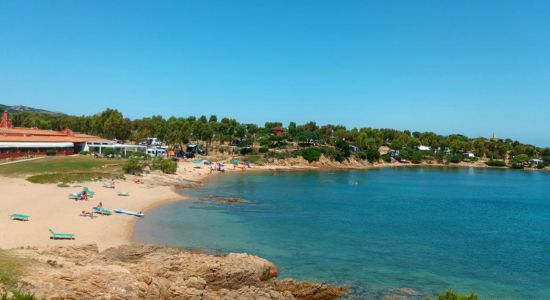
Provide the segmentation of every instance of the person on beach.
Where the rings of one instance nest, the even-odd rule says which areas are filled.
[[[98,206],[100,208],[104,207],[103,206],[101,201]]]
[[[86,200],[88,199],[88,195],[86,191],[87,190],[83,190],[81,194],[80,200]]]

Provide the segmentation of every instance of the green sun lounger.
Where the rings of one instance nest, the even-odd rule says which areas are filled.
[[[82,193],[72,193],[68,195],[69,199],[81,199]]]
[[[110,210],[99,207],[93,207],[93,211],[96,213],[104,215],[112,215],[112,212]]]
[[[95,193],[96,192],[91,191],[88,187],[84,187],[84,189],[88,195],[89,197],[93,197]]]
[[[30,221],[29,220],[30,217],[26,215],[18,214],[14,214],[10,215],[10,217],[12,220],[26,221]]]
[[[129,196],[129,192],[119,192],[121,191],[117,192],[117,195],[120,196]]]
[[[52,229],[48,229],[50,233],[51,234],[50,239],[55,239],[53,240],[60,239],[68,239],[73,240],[75,239],[75,235],[73,234],[59,233],[55,233]]]

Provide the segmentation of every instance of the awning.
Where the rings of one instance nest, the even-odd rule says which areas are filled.
[[[0,142],[0,148],[70,148],[74,147],[74,143],[70,142]]]

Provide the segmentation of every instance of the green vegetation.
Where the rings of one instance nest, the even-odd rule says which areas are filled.
[[[123,176],[118,172],[113,173],[105,172],[68,172],[64,173],[50,173],[35,175],[27,177],[27,181],[34,183],[45,184],[52,183],[62,183],[57,186],[65,187],[66,183],[77,182],[84,182],[93,180],[93,178],[97,178],[118,179]]]
[[[71,157],[48,157],[36,160],[26,161],[0,166],[0,175],[5,176],[28,176],[27,180],[34,183],[58,183],[79,182],[88,181],[94,178],[102,177],[105,178],[119,178],[121,175],[120,164],[112,164],[110,160],[99,159],[83,156],[73,156]]]
[[[437,299],[440,300],[479,300],[479,297],[473,293],[469,294],[459,294],[451,290],[439,295]],[[432,299],[433,298],[429,297],[428,300]]]
[[[163,173],[172,174],[176,173],[177,167],[177,162],[171,159],[157,157],[152,159],[150,166],[152,170],[161,170]]]
[[[56,156],[57,152],[55,149],[47,149],[45,152],[46,155],[49,156]]]
[[[122,167],[123,171],[127,174],[140,175],[143,171],[143,166],[137,158],[132,157],[126,160]]]
[[[12,290],[16,288],[17,281],[19,277],[28,263],[29,260],[15,256],[4,250],[0,250],[0,283],[4,285],[8,290]]]
[[[464,161],[474,162],[478,159],[493,161],[510,161],[511,166],[520,168],[527,166],[525,159],[547,157],[546,164],[550,161],[550,148],[542,148],[508,139],[487,138],[483,137],[471,138],[459,134],[441,135],[431,132],[420,132],[404,130],[365,128],[346,128],[345,126],[328,124],[319,127],[314,121],[299,125],[291,121],[285,129],[281,122],[266,122],[263,126],[239,123],[236,119],[200,116],[163,118],[161,115],[132,120],[126,118],[118,110],[108,109],[103,112],[92,116],[76,116],[56,115],[33,112],[19,112],[12,115],[13,125],[26,127],[35,126],[45,129],[61,130],[65,128],[110,139],[114,138],[136,142],[140,142],[147,137],[154,136],[175,149],[185,149],[185,144],[190,142],[204,144],[211,150],[220,153],[251,155],[262,153],[266,159],[295,157],[294,151],[300,151],[314,147],[320,149],[323,155],[329,159],[341,162],[351,158],[353,148],[355,158],[372,162],[379,161],[378,149],[383,146],[400,152],[399,156],[391,154],[395,159],[418,163],[425,161],[436,161],[440,163],[458,163]],[[313,162],[316,158],[317,150],[305,153]],[[240,148],[227,145],[236,140],[240,141]],[[476,157],[463,156],[467,152],[472,152]],[[421,145],[426,147],[431,150],[419,151]],[[391,161],[391,157],[385,156],[383,161]]]
[[[58,172],[89,171],[97,169],[100,169],[106,165],[111,163],[111,161],[103,159],[95,159],[90,157],[73,156],[69,157],[48,157],[41,159],[21,162],[13,164],[3,165],[0,166],[0,175],[9,176],[22,176],[32,174],[36,174]]]
[[[490,160],[485,163],[489,166],[498,167],[505,167],[506,165],[506,163],[504,161],[500,160]]]
[[[321,157],[322,153],[321,149],[317,148],[307,148],[301,151],[301,153],[303,158],[309,162],[319,161],[320,157]]]

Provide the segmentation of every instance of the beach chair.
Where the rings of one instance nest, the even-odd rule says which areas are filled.
[[[95,193],[88,188],[89,187],[84,187],[84,189],[88,195],[88,197],[93,197]]]
[[[112,212],[110,210],[99,207],[94,207],[93,210],[94,212],[102,215],[106,215],[107,216],[112,215]]]
[[[120,191],[116,193],[118,194],[116,195],[121,196],[129,196],[129,192],[122,192]]]
[[[75,235],[73,234],[59,233],[55,233],[52,229],[48,229],[50,233],[50,239],[55,239],[53,240],[62,239],[68,239],[73,240],[75,239]]]
[[[102,186],[106,188],[114,188],[112,189],[116,188],[112,185],[104,182],[103,184],[102,182]]]
[[[30,221],[29,220],[30,217],[26,215],[18,214],[14,214],[10,215],[10,217],[12,220],[26,221]]]
[[[82,193],[72,193],[68,195],[69,199],[73,199],[80,200],[82,196]]]

